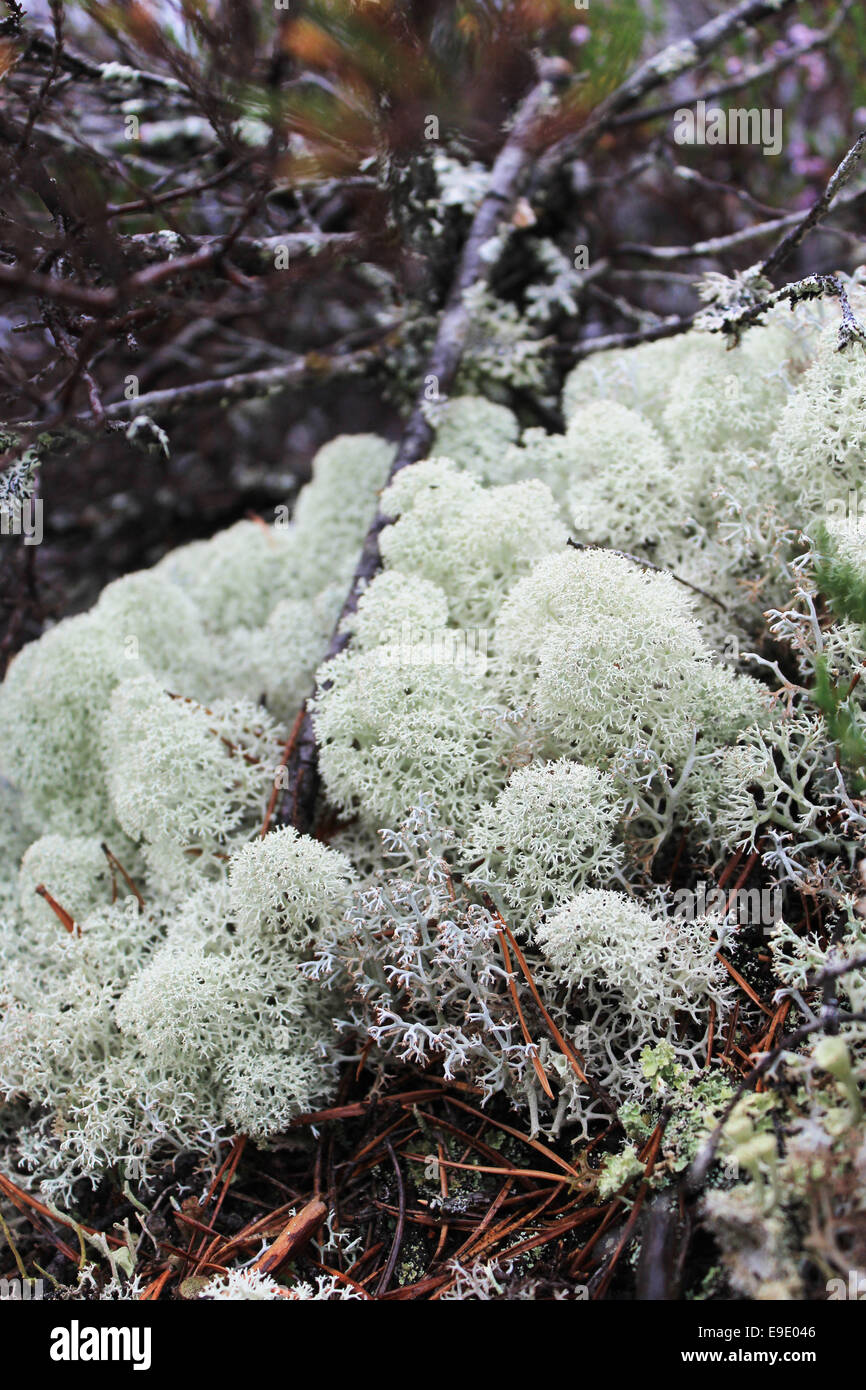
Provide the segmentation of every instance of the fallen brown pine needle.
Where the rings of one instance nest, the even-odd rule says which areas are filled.
[[[42,883],[35,887],[34,891],[45,900],[63,925],[67,932],[81,938],[81,929],[70,914],[54,899]]]
[[[742,976],[720,952],[716,952],[716,956],[725,967],[734,980],[747,995],[768,1017],[773,1018],[773,1010],[763,1003],[755,991]]]
[[[547,1095],[551,1100],[556,1099],[537,1053],[537,1049],[532,1039],[527,1026],[520,1003],[512,970],[511,961],[504,932],[501,928],[497,933],[508,978],[508,986],[517,1014],[524,1040],[529,1050],[529,1055],[540,1084]]]
[[[542,1170],[515,1168],[494,1167],[460,1162],[453,1160],[444,1159],[440,1161],[446,1166],[481,1173],[485,1173],[514,1178],[525,1177],[549,1181],[561,1184],[564,1180],[560,1174]],[[431,1155],[405,1152],[405,1157],[413,1161],[426,1164],[430,1162]]]
[[[255,1262],[252,1267],[258,1273],[272,1276],[288,1261],[303,1251],[322,1225],[327,1215],[328,1209],[320,1199],[313,1199],[288,1221],[282,1232],[273,1243]]]

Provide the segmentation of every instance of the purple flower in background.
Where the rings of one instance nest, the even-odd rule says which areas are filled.
[[[788,36],[791,43],[798,46],[807,44],[820,36],[821,31],[811,28],[807,25],[797,21],[788,28]]]
[[[819,91],[825,84],[828,73],[826,61],[824,55],[818,52],[813,52],[800,58],[797,65],[806,72],[806,84],[809,91]]]
[[[792,171],[803,179],[822,178],[826,172],[826,162],[822,156],[811,153],[807,143],[801,136],[790,140],[788,148]],[[811,190],[803,194],[807,206],[815,195]]]

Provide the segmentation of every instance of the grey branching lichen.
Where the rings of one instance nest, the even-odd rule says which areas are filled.
[[[0,720],[4,729],[1,835],[4,844],[0,1006],[0,1089],[9,1108],[27,1102],[28,1119],[16,1129],[19,1161],[47,1191],[66,1192],[80,1175],[96,1179],[111,1165],[133,1180],[148,1175],[155,1154],[181,1148],[210,1149],[221,1131],[236,1130],[264,1139],[329,1095],[335,1064],[334,1034],[321,993],[307,984],[298,969],[321,929],[346,911],[351,868],[342,855],[285,829],[259,840],[287,732],[274,715],[293,716],[309,687],[390,462],[390,447],[378,439],[362,437],[326,446],[290,526],[241,523],[211,541],[172,554],[155,569],[110,584],[91,613],[60,623],[16,657],[0,693]],[[102,849],[103,842],[140,890],[141,904]]]
[[[844,509],[866,482],[864,354],[855,341],[838,351],[838,308],[810,301],[774,308],[730,350],[714,331],[587,359],[564,389],[565,433],[525,430],[502,403],[461,396],[434,406],[435,454],[387,479],[393,449],[373,436],[336,440],[321,451],[290,523],[243,523],[109,586],[91,611],[58,624],[14,659],[0,694],[0,841],[3,845],[0,1028],[1,1121],[14,1162],[50,1195],[113,1168],[143,1178],[174,1148],[207,1151],[230,1130],[264,1142],[330,1095],[342,1048],[361,1041],[371,1068],[415,1062],[527,1107],[533,1129],[589,1135],[617,1115],[626,1139],[605,1161],[600,1191],[613,1194],[644,1170],[637,1151],[662,1124],[653,1183],[677,1176],[717,1129],[719,1163],[705,1207],[732,1288],[749,1296],[798,1296],[797,1243],[819,1181],[848,1199],[862,1166],[860,1086],[866,1072],[862,843],[866,817],[856,781],[864,720],[866,545]],[[718,949],[754,952],[759,923],[736,935],[723,910],[677,914],[670,882],[680,863],[718,870],[741,850],[785,904],[764,933],[763,962],[810,1033],[783,1057],[790,1094],[733,1098],[736,1078],[712,1050],[730,1022],[737,981]],[[312,707],[325,798],[343,817],[329,844],[267,825],[289,727],[312,688],[377,503],[392,522],[380,533],[383,566],[346,622],[349,645],[323,668]],[[265,1277],[236,1271],[208,1286],[205,1298],[339,1297],[328,1280],[280,1293]],[[811,1010],[813,980],[828,969],[839,984],[832,1037]],[[731,315],[760,286],[715,284],[712,312]],[[797,928],[804,894],[830,914],[830,929]],[[766,613],[785,666],[755,651]],[[467,1285],[496,1289],[501,1270],[463,1270]],[[828,1239],[815,1257],[833,1278],[840,1258]],[[862,315],[863,291],[850,285],[850,306]]]

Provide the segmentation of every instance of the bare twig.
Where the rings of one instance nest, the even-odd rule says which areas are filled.
[[[860,161],[866,142],[866,132],[862,132],[834,172],[824,191],[805,216],[800,219],[780,242],[773,252],[762,263],[762,273],[769,278],[779,267],[800,245],[806,236],[826,215],[841,189],[848,183]]]
[[[698,313],[680,316],[669,316],[646,328],[629,332],[600,335],[594,338],[586,338],[575,343],[562,346],[561,353],[570,363],[576,363],[590,356],[613,349],[626,348],[679,335],[692,328]]]
[[[579,542],[569,538],[567,544],[572,548],[579,550],[588,550],[603,549],[610,553],[617,555],[643,568],[660,573],[669,573],[674,580],[727,612],[729,607],[720,599],[708,591],[665,568],[645,558],[611,547],[606,547],[596,544]]]
[[[315,353],[300,355],[283,364],[254,371],[149,392],[134,398],[113,403],[106,407],[105,416],[108,421],[120,421],[142,415],[158,418],[195,405],[209,405],[221,402],[233,402],[276,393],[310,381],[325,380],[338,376],[364,373],[380,356],[375,348],[366,348],[335,355]]]
[[[286,268],[302,260],[321,258],[326,259],[354,253],[365,247],[371,239],[362,237],[356,233],[286,233],[262,237],[236,237],[231,250],[233,263],[249,274],[266,274],[274,270],[276,260],[281,257]],[[155,264],[168,262],[177,252],[177,237],[159,232],[135,233],[120,240],[121,250],[132,261],[139,264]],[[182,240],[186,251],[219,251],[222,239],[211,236],[184,236]]]
[[[615,256],[632,255],[656,261],[668,261],[716,257],[754,241],[798,226],[803,220],[803,214],[798,211],[746,227],[741,228],[734,232],[696,242],[689,246],[650,245],[631,243],[621,243],[614,251]],[[866,188],[858,187],[835,199],[836,209],[849,206],[864,196]]]

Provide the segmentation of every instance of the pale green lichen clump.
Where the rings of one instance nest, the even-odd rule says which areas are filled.
[[[720,935],[719,923],[708,917],[689,922],[675,922],[646,908],[621,892],[585,888],[563,903],[538,931],[539,945],[553,975],[565,985],[581,993],[581,1007],[589,1012],[591,1021],[582,1028],[590,1045],[593,1032],[601,1033],[620,1056],[620,1071],[631,1076],[632,1094],[639,1094],[641,1082],[641,1057],[645,1047],[666,1039],[680,1059],[688,1057],[696,1073],[699,1068],[711,1001],[723,1012],[730,1002],[725,973],[717,957]],[[693,1050],[684,1045],[679,1025],[689,1015],[696,1025]],[[621,1079],[615,1089],[619,1095],[626,1089]]]
[[[496,801],[483,807],[474,826],[469,830],[465,853],[470,858],[481,857],[484,863],[473,872],[473,879],[500,890],[509,908],[518,912],[520,925],[531,924],[539,913],[557,903],[589,878],[609,879],[621,865],[622,849],[613,843],[613,833],[624,812],[609,774],[564,758],[551,763],[537,762],[516,770]]]
[[[666,1182],[693,1158],[733,1093],[713,1050],[730,1023],[733,1000],[752,1010],[718,953],[757,947],[798,1009],[815,973],[866,950],[858,860],[866,823],[860,791],[865,770],[866,544],[844,508],[866,481],[862,423],[866,365],[857,345],[838,353],[833,309],[775,310],[734,349],[706,333],[586,359],[565,383],[565,433],[525,430],[503,404],[458,397],[435,410],[435,454],[387,479],[393,447],[373,436],[335,440],[321,451],[290,523],[245,522],[109,586],[89,613],[60,622],[13,660],[0,693],[0,1092],[7,1159],[50,1194],[110,1170],[142,1178],[174,1149],[206,1151],[232,1130],[265,1142],[330,1095],[343,1046],[362,1044],[369,1065],[421,1064],[527,1107],[533,1129],[591,1135],[616,1112],[627,1136],[604,1163],[603,1192],[630,1182],[664,1106],[672,1109],[652,1180]],[[719,1152],[734,1168],[705,1204],[732,1288],[758,1298],[764,1285],[796,1297],[792,1257],[816,1172],[842,1187],[858,1169],[859,1085],[866,1073],[863,970],[844,976],[836,1050],[816,1037],[787,1060],[797,1082],[771,1119],[763,1095],[730,1119]],[[346,622],[348,647],[322,669],[312,709],[325,799],[343,818],[329,844],[267,825],[288,730],[312,687],[377,505],[393,520],[380,534],[383,566]],[[784,903],[766,938],[709,912],[677,915],[673,885],[722,868],[741,849]],[[576,1068],[535,1013],[528,1044],[507,983],[506,929],[520,942],[547,1015],[582,1059]],[[207,1298],[280,1298],[268,1280],[234,1272],[210,1285]],[[834,914],[832,931],[798,928],[804,893]],[[783,668],[767,646],[745,659],[768,609],[773,638],[791,654]],[[291,1297],[331,1297],[333,1289],[295,1286]]]
[[[298,971],[320,931],[346,911],[352,869],[342,855],[285,829],[259,840],[287,730],[310,685],[389,465],[391,446],[368,436],[334,441],[321,453],[292,525],[242,523],[212,540],[173,553],[154,569],[110,584],[91,612],[58,624],[14,659],[0,692],[0,720],[5,731],[0,798],[3,855],[0,930],[0,1093],[15,1121],[18,1163],[48,1191],[66,1191],[80,1175],[96,1180],[109,1166],[132,1178],[147,1175],[156,1154],[175,1148],[211,1148],[221,1132],[235,1129],[265,1140],[329,1094],[334,1070],[334,1033],[321,996]],[[66,924],[38,889],[43,887],[67,918]],[[140,905],[118,865],[139,888]],[[259,703],[263,690],[273,695],[268,710]]]

